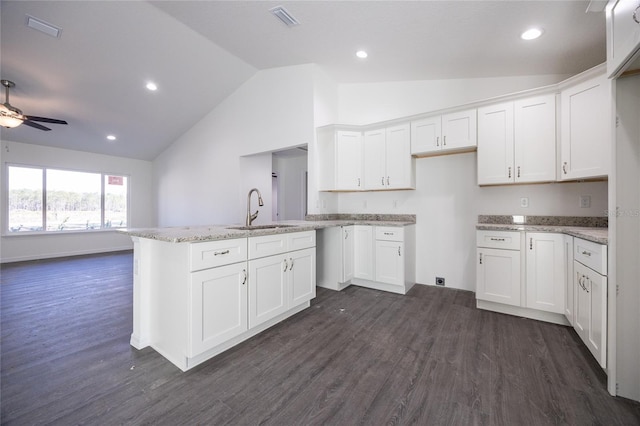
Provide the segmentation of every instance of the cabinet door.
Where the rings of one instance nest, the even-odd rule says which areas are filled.
[[[354,277],[359,279],[374,280],[374,255],[373,226],[359,225],[354,225]]]
[[[588,268],[578,262],[574,262],[574,268],[573,279],[575,291],[575,296],[574,305],[575,315],[574,328],[583,341],[585,341],[588,332],[589,322],[589,310],[590,301],[585,282],[589,272]]]
[[[574,326],[575,320],[575,311],[574,307],[575,293],[575,285],[573,275],[573,236],[564,235],[564,255],[566,267],[565,274],[565,316],[571,325]]]
[[[289,258],[288,265],[288,276],[290,292],[290,308],[315,298],[316,292],[316,252],[315,248],[307,248],[309,249],[300,250],[288,253]]]
[[[514,181],[514,136],[513,103],[508,102],[478,109],[478,146],[477,153],[478,185],[509,183]]]
[[[565,280],[566,276],[564,235],[560,234],[546,233],[536,233],[526,232],[526,306],[529,308],[563,314],[565,307]]]
[[[516,306],[520,306],[521,286],[520,273],[521,267],[520,251],[512,250],[505,250],[482,248],[477,248],[477,284],[476,295],[477,299],[506,304]]]
[[[410,128],[410,124],[406,123],[398,126],[392,127],[386,129],[386,174],[385,183],[387,189],[409,188],[413,186],[411,179],[412,168]]]
[[[360,132],[346,131],[338,131],[336,137],[336,190],[357,190],[362,189],[362,172],[362,137]]]
[[[533,182],[556,181],[556,119],[555,94],[516,101],[514,105],[515,159],[515,182]]]
[[[456,149],[468,147],[473,147],[477,145],[477,124],[476,109],[447,114],[442,116],[442,149]]]
[[[354,276],[354,226],[341,226],[342,234],[342,248],[343,258],[341,284],[350,281]]]
[[[375,281],[391,284],[404,285],[404,246],[402,242],[390,241],[382,241],[376,240],[375,247],[375,257],[376,261],[375,272]]]
[[[247,318],[247,266],[246,262],[203,270],[191,274],[190,289],[190,308],[188,356],[193,357],[226,341],[240,334],[248,329]]]
[[[589,306],[589,316],[587,340],[587,345],[596,359],[603,368],[606,368],[607,316],[607,278],[593,271],[590,271],[585,284],[588,290]]]
[[[411,154],[418,154],[439,151],[441,148],[441,116],[435,116],[411,122]]]
[[[610,125],[611,120],[610,97],[610,84],[606,77],[602,76],[577,85],[561,92],[561,180],[607,176],[609,171],[611,142]]]
[[[637,1],[629,0],[619,0],[614,2],[610,2],[610,7],[607,7],[607,73],[610,78],[616,75],[623,69],[626,63],[630,62],[637,53],[640,48],[640,24],[633,19],[635,9],[640,6]]]
[[[288,253],[254,260],[248,261],[249,285],[249,327],[254,327],[288,310],[288,301],[289,293],[285,274],[288,269]]]
[[[386,175],[386,129],[380,129],[365,132],[364,137],[363,145],[364,189],[368,190],[385,189]]]

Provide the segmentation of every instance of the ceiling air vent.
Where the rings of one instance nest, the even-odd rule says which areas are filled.
[[[52,37],[56,38],[60,38],[61,29],[52,25],[32,16],[26,15],[26,25],[31,28],[46,34]]]
[[[272,14],[282,21],[283,23],[289,27],[297,26],[299,23],[283,6],[278,6],[268,10],[272,13]]]

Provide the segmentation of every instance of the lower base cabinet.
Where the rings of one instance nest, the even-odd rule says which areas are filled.
[[[477,248],[477,255],[478,262],[477,267],[477,288],[476,297],[482,300],[515,306],[520,306],[520,301],[521,297],[520,292],[521,288],[520,281],[520,268],[521,258],[519,250],[509,250],[486,248]]]

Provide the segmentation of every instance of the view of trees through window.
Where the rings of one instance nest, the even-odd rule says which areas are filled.
[[[125,176],[17,166],[8,166],[8,228],[10,232],[90,230],[127,226],[128,196],[128,178]]]

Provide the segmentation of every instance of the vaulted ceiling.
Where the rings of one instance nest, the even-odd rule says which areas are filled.
[[[69,126],[51,124],[49,133],[24,126],[0,130],[1,139],[151,160],[260,69],[316,62],[338,83],[577,73],[605,61],[605,39],[604,12],[585,13],[589,1],[557,1],[152,1],[1,1],[0,77],[17,83],[11,94],[11,104],[27,114],[68,120]],[[57,39],[26,26],[28,15],[62,29]],[[282,4],[301,24],[290,29],[268,12],[270,8]],[[539,26],[545,31],[539,40],[525,42],[518,35],[530,26]],[[368,50],[369,56],[365,61],[354,56],[356,49]],[[144,88],[147,81],[155,81],[159,88],[153,93]],[[105,140],[108,133],[118,136],[115,141]]]

